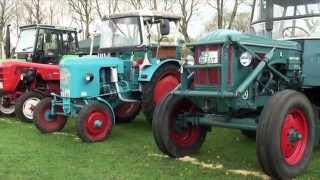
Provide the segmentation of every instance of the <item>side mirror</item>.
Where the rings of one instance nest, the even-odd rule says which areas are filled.
[[[170,21],[167,19],[163,19],[160,24],[160,32],[162,36],[168,35],[170,32]]]
[[[11,47],[11,43],[10,32],[10,26],[12,25],[7,25],[5,40],[5,52],[6,58],[9,58],[11,55],[11,49],[10,51]]]

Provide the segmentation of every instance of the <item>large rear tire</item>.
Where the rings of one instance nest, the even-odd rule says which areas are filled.
[[[290,90],[286,90],[276,94],[272,97],[264,108],[260,116],[257,131],[257,154],[259,162],[264,171],[273,178],[278,179],[291,179],[303,173],[307,168],[310,161],[313,150],[315,138],[315,118],[312,106],[308,99],[302,94],[296,91]]]
[[[18,119],[24,122],[33,122],[34,111],[37,105],[41,100],[44,96],[42,94],[32,91],[30,91],[25,93],[18,98],[17,98],[15,106],[15,113]]]
[[[144,84],[143,83],[142,100],[142,109],[147,121],[150,123],[152,122],[153,113],[155,108],[157,104],[159,104],[162,98],[164,97],[176,87],[180,82],[180,76],[179,67],[173,64],[166,64],[159,68],[154,75],[151,81]]]
[[[125,102],[123,103],[122,103],[115,108],[115,112],[116,120],[117,123],[127,123],[132,122],[139,113],[141,109],[141,103],[139,102],[133,103]]]
[[[67,119],[65,116],[61,115],[51,115],[51,109],[52,103],[51,105],[52,98],[50,98],[48,97],[41,100],[38,104],[34,112],[34,121],[35,125],[39,130],[40,132],[45,133],[50,133],[54,132],[59,131],[65,126]],[[57,107],[56,108],[56,112],[58,112],[62,113],[63,111],[60,105]]]
[[[190,124],[177,119],[180,114],[185,113],[195,113],[199,111],[193,103],[185,98],[179,97],[170,94],[166,96],[155,112],[154,116],[153,125],[153,132],[154,138],[160,150],[164,153],[172,157],[181,157],[192,154],[196,153],[201,147],[205,139],[207,132],[207,128],[203,126],[199,126]]]
[[[102,104],[98,102],[94,102],[96,103],[89,104],[84,106],[80,111],[79,115],[79,119],[77,122],[77,133],[80,138],[85,142],[90,143],[96,142],[103,141],[109,136],[112,130],[114,117],[111,109],[103,104]]]

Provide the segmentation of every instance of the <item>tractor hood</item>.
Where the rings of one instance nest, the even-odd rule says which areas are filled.
[[[43,64],[35,63],[19,61],[17,60],[11,60],[7,59],[9,60],[5,60],[0,63],[0,88],[2,92],[9,93],[15,92],[20,82],[21,74],[22,74],[27,70],[31,69],[35,71],[36,71],[38,79],[39,78],[40,78],[45,81],[58,81],[59,79],[59,65]]]
[[[60,62],[60,81],[61,95],[64,97],[73,98],[90,97],[94,97],[99,95],[100,91],[100,76],[102,68],[113,68],[117,69],[117,73],[120,74],[124,73],[124,60],[118,58],[110,57],[86,56],[88,57],[75,58],[71,58],[65,59]],[[89,81],[85,78],[90,75],[92,79]]]
[[[71,58],[65,59],[60,62],[60,68],[74,69],[79,71],[84,70],[89,70],[87,71],[94,70],[98,70],[102,67],[115,67],[117,68],[119,73],[123,72],[124,66],[123,60],[113,57],[108,57],[88,56],[84,56],[86,57],[75,58]]]
[[[252,46],[271,47],[279,48],[284,49],[288,49],[301,50],[301,46],[296,42],[291,41],[279,40],[274,40],[265,37],[248,34],[244,34],[240,32],[232,30],[218,30],[212,32],[205,36],[201,38],[197,41],[193,43],[189,44],[189,46],[197,46],[213,44],[223,44],[230,41],[238,43],[244,45]]]

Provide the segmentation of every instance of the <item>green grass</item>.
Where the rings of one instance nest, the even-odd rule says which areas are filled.
[[[214,129],[209,135],[199,154],[192,157],[204,163],[216,165],[220,165],[219,169],[201,167],[201,165],[190,162],[184,162],[180,160],[173,160],[166,157],[161,154],[154,143],[150,126],[144,120],[144,116],[139,116],[133,123],[116,125],[109,139],[101,143],[91,144],[84,144],[77,138],[73,120],[69,121],[67,126],[63,129],[62,133],[45,135],[39,133],[37,129],[31,124],[27,124],[16,121],[15,118],[0,118],[0,179],[75,179],[179,179],[262,179],[253,175],[246,176],[229,171],[231,170],[245,170],[255,172],[262,174],[255,155],[255,142],[244,137],[238,131],[222,129]],[[320,179],[320,152],[319,147],[314,154],[311,165],[305,175],[297,179]]]

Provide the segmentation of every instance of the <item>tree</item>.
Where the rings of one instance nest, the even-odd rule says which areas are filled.
[[[107,0],[109,1],[101,0],[103,1],[99,0],[95,0],[96,8],[97,13],[101,20],[105,15],[109,15],[114,13],[118,11],[119,11],[119,0]],[[107,14],[105,14],[103,13],[103,9],[107,9]],[[102,7],[104,8],[101,8]]]
[[[1,52],[4,52],[3,51],[4,47],[4,36],[6,28],[6,27],[11,19],[13,14],[12,15],[12,11],[14,7],[14,1],[12,0],[0,0],[0,34]],[[9,48],[7,49],[10,50],[10,43],[9,46],[4,48]],[[2,54],[4,53],[0,53],[2,58]]]
[[[89,38],[90,35],[89,30],[90,25],[92,22],[94,18],[93,19],[94,14],[93,16],[94,3],[93,0],[67,0],[70,8],[73,13],[74,13],[74,17],[72,17],[82,24],[84,24],[85,28],[85,38]]]
[[[209,5],[210,6],[215,9],[217,13],[216,18],[214,18],[213,23],[216,22],[217,22],[217,28],[222,29],[220,28],[224,28],[231,29],[237,15],[239,6],[244,3],[246,3],[249,1],[247,0],[209,0],[207,1]]]
[[[187,42],[191,41],[188,33],[189,24],[192,17],[198,9],[198,7],[200,4],[200,0],[178,0],[178,4],[182,15],[182,17],[180,25],[180,30],[184,37]]]
[[[30,0],[26,1],[23,1],[23,4],[27,13],[27,23],[30,24],[40,24],[44,23],[44,11],[42,3],[45,2],[42,0]]]
[[[241,32],[248,32],[250,27],[250,13],[242,12],[241,13],[237,13],[237,15],[234,19],[232,25],[229,29],[235,29]],[[208,25],[207,23],[206,26],[205,31],[208,32],[212,31],[218,28],[218,16],[215,16],[213,20],[209,21]],[[232,13],[225,13],[224,16],[222,24],[230,24],[231,14]]]

